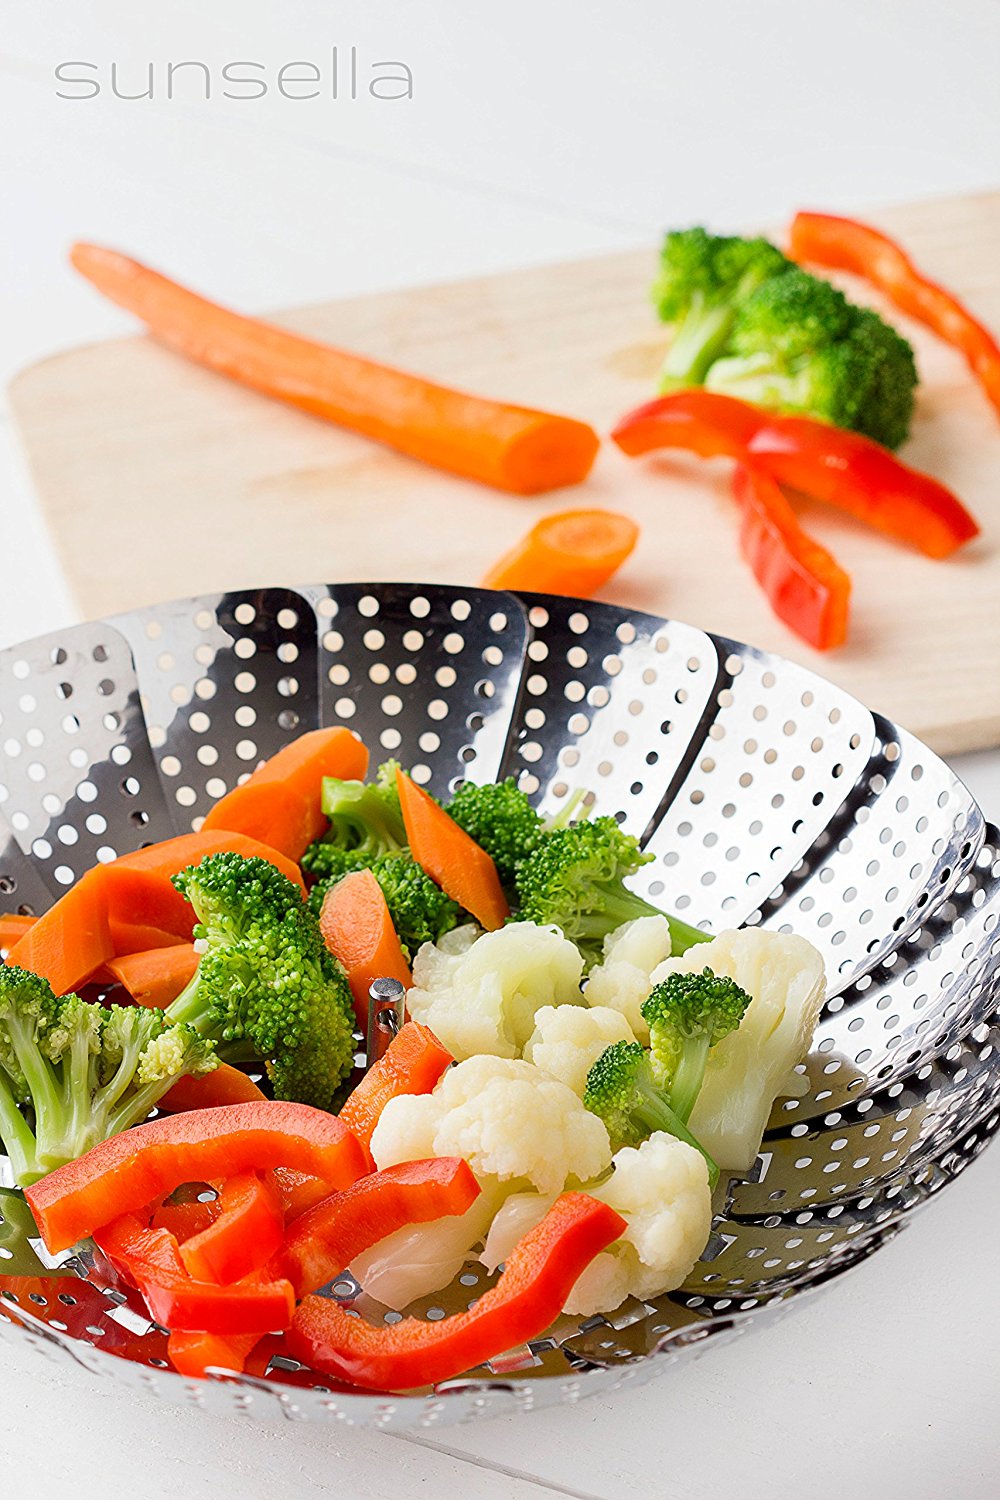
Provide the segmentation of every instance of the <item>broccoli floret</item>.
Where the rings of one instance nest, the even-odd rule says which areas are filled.
[[[640,916],[667,915],[626,887],[623,880],[654,857],[643,852],[635,838],[623,832],[613,816],[578,822],[545,835],[516,872],[520,919],[558,927],[581,950],[589,967],[600,958],[605,936],[626,922]],[[669,915],[672,952],[679,955],[695,943],[708,940],[708,935]]]
[[[705,388],[741,398],[769,408],[812,415],[836,425],[861,432],[895,448],[906,436],[913,407],[916,372],[910,345],[873,312],[855,307],[829,283],[798,269],[764,284],[739,307],[724,356],[715,360],[705,374]]]
[[[216,1042],[221,1056],[240,1061],[252,1056],[264,1060],[276,1097],[326,1108],[353,1063],[353,1006],[345,975],[326,948],[315,916],[302,900],[299,889],[266,860],[228,852],[211,855],[174,877],[174,884],[192,903],[199,923],[195,935],[207,945],[191,982],[165,1013],[170,1020],[185,1022]]]
[[[332,883],[357,870],[368,868],[371,861],[365,851],[347,849],[336,843],[317,840],[306,849],[301,861],[302,870],[322,884],[314,887],[310,897],[318,890],[326,890]]]
[[[607,1128],[615,1150],[622,1146],[636,1146],[656,1131],[663,1131],[698,1149],[708,1163],[710,1184],[714,1188],[719,1176],[719,1168],[672,1108],[664,1092],[654,1079],[648,1054],[639,1042],[619,1041],[605,1048],[588,1072],[583,1099],[585,1107],[600,1118]]]
[[[0,1133],[18,1183],[23,1187],[145,1118],[164,1093],[183,1075],[206,1073],[218,1065],[213,1044],[186,1025],[174,1023],[158,1010],[87,1003],[74,994],[56,998],[47,981],[21,968],[0,966]]]
[[[467,782],[459,790],[446,809],[453,820],[491,856],[503,886],[509,890],[513,888],[517,869],[537,845],[543,824],[524,791],[519,788],[514,777],[504,781],[480,786]]]
[[[384,895],[396,931],[404,948],[413,954],[424,942],[434,942],[457,926],[461,913],[461,907],[439,887],[406,850],[381,856],[371,867]]]
[[[731,977],[715,975],[708,966],[700,973],[674,973],[655,986],[641,1007],[641,1015],[650,1028],[651,1063],[657,1082],[665,1088],[673,1110],[685,1122],[689,1119],[703,1081],[709,1050],[740,1025],[751,998]]]
[[[725,348],[735,316],[742,302],[769,279],[779,277],[792,269],[792,263],[767,239],[714,236],[701,227],[667,233],[661,252],[659,272],[651,292],[660,319],[673,326],[673,338],[661,371],[660,389],[664,391],[702,383],[709,366]]]
[[[326,833],[306,850],[302,860],[303,869],[319,878],[327,878],[370,866],[379,855],[406,847],[407,839],[396,784],[397,761],[389,761],[380,766],[375,783],[324,777],[322,788],[322,810],[331,823]],[[346,869],[340,862],[348,855],[352,861]]]

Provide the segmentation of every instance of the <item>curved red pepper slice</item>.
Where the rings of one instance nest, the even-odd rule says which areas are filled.
[[[605,1204],[582,1193],[563,1194],[541,1222],[519,1242],[497,1284],[465,1312],[432,1324],[408,1317],[391,1326],[375,1327],[327,1298],[306,1297],[286,1337],[291,1354],[316,1368],[361,1387],[379,1390],[403,1390],[438,1383],[474,1367],[509,1348],[541,1334],[558,1315],[577,1276],[594,1257],[623,1233],[626,1222]]]
[[[223,1183],[218,1202],[219,1212],[211,1223],[185,1241],[180,1248],[180,1256],[188,1275],[197,1280],[223,1284],[232,1283],[259,1270],[281,1245],[284,1229],[283,1207],[272,1175],[250,1171],[236,1174]]]
[[[733,489],[741,510],[740,549],[776,614],[796,634],[819,651],[841,646],[846,638],[851,580],[831,554],[805,532],[775,480],[758,468],[740,464],[734,472]]]
[[[980,533],[978,525],[957,497],[937,480],[900,462],[891,452],[865,437],[807,417],[773,415],[736,398],[692,388],[651,401],[624,417],[611,436],[629,456],[672,447],[708,456],[724,455],[740,460],[752,459],[779,481],[845,511],[894,538],[909,543],[932,558],[944,558]]]
[[[191,1279],[183,1263],[177,1242],[167,1230],[147,1228],[134,1214],[126,1214],[97,1230],[93,1239],[118,1272],[140,1289],[153,1320],[170,1329],[225,1335],[259,1335],[286,1327],[294,1314],[295,1301],[291,1285],[285,1280],[266,1282],[256,1277],[226,1286]]]
[[[221,1181],[246,1170],[287,1166],[323,1179],[331,1190],[347,1187],[368,1169],[365,1150],[339,1119],[311,1106],[277,1101],[260,1101],[157,1118],[103,1142],[82,1157],[53,1171],[25,1192],[45,1244],[52,1253],[68,1248],[122,1214],[134,1212],[189,1181]]]
[[[333,1195],[298,1217],[287,1231],[284,1244],[269,1264],[269,1274],[290,1279],[299,1298],[317,1290],[349,1266],[356,1256],[403,1227],[465,1212],[479,1195],[480,1187],[469,1165],[462,1158],[444,1157],[399,1164],[365,1176],[342,1192]]]
[[[790,230],[790,254],[796,261],[807,261],[833,269],[843,269],[862,276],[888,296],[901,311],[919,320],[963,354],[995,409],[1000,413],[1000,345],[994,335],[950,292],[921,273],[898,243],[869,225],[839,216],[810,212],[797,213]]]

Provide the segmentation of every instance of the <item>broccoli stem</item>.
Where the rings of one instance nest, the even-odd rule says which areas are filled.
[[[30,1185],[46,1173],[38,1163],[34,1136],[4,1080],[0,1077],[0,1139],[10,1161],[15,1181],[22,1186]]]
[[[659,389],[664,393],[676,388],[702,384],[709,369],[724,347],[733,323],[734,311],[728,303],[717,305],[707,304],[703,294],[695,293],[690,308],[677,327],[661,367]]]
[[[807,374],[793,369],[785,371],[778,368],[769,354],[763,352],[745,357],[730,357],[716,361],[708,372],[705,382],[706,389],[734,396],[752,403],[772,408],[808,409],[810,393]]]
[[[692,1146],[702,1154],[708,1166],[710,1187],[714,1189],[719,1179],[720,1169],[714,1160],[667,1101],[660,1091],[645,1084],[640,1080],[638,1086],[638,1096],[632,1112],[639,1123],[650,1132],[663,1131]]]
[[[607,934],[628,921],[644,916],[666,916],[670,932],[672,956],[681,955],[697,943],[711,941],[710,935],[661,910],[626,888],[614,883],[596,887],[600,894],[600,908],[591,913],[580,916],[579,935],[586,941],[599,942]]]
[[[686,1123],[689,1119],[703,1082],[712,1037],[707,1031],[698,1036],[685,1040],[681,1053],[670,1084],[669,1095],[671,1106],[678,1117]]]

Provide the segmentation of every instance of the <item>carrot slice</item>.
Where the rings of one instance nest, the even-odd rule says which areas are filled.
[[[393,1039],[383,1055],[368,1070],[343,1105],[337,1116],[367,1148],[383,1108],[389,1099],[399,1096],[429,1093],[454,1059],[428,1027],[415,1021],[407,1021]]]
[[[368,751],[355,734],[340,725],[308,732],[285,746],[250,775],[249,779],[222,797],[204,819],[203,830],[224,829],[253,836],[298,862],[307,847],[324,831],[326,821],[321,804],[323,777],[363,780],[368,766]]]
[[[114,956],[114,947],[109,929],[107,895],[104,867],[99,866],[89,871],[25,932],[9,951],[7,962],[31,971],[48,980],[57,995],[71,991]]]
[[[403,771],[397,773],[397,784],[407,839],[414,858],[447,894],[473,915],[486,930],[498,929],[511,914],[493,860],[438,804]]]
[[[186,898],[172,885],[168,876],[159,870],[133,867],[128,862],[130,855],[101,867],[106,888],[111,938],[118,955],[167,944],[165,939],[155,937],[143,942],[138,929],[145,928],[164,934],[174,942],[191,942],[195,915]]]
[[[112,975],[129,993],[136,1004],[151,1008],[163,1009],[178,996],[193,976],[200,959],[192,944],[175,944],[132,953],[109,960],[107,966]]]
[[[168,1113],[183,1113],[191,1110],[210,1109],[228,1105],[260,1102],[267,1097],[248,1075],[227,1063],[221,1063],[211,1072],[196,1078],[188,1075],[178,1080],[158,1102],[158,1109]]]
[[[197,864],[208,855],[224,852],[234,852],[247,858],[258,857],[268,860],[305,893],[305,887],[298,865],[281,852],[242,832],[217,829],[182,835],[151,845],[127,855],[121,856],[105,869],[123,869],[153,872],[166,880],[191,865]]]
[[[232,312],[201,297],[138,262],[107,248],[79,242],[71,251],[72,263],[99,291],[143,320],[156,337],[192,360],[262,392],[376,440],[423,462],[502,489],[529,495],[584,480],[600,446],[596,432],[585,423],[549,413],[477,397]]]
[[[34,924],[38,920],[35,916],[10,913],[0,915],[0,951],[6,954]]]
[[[326,894],[321,908],[319,924],[327,947],[343,966],[351,988],[357,1022],[363,1034],[368,1030],[369,986],[378,977],[394,978],[408,988],[413,981],[380,886],[369,869],[349,874],[334,884]]]
[[[543,518],[488,570],[482,581],[485,587],[590,597],[608,581],[631,553],[639,537],[639,528],[635,522],[620,513],[595,509],[560,512]]]

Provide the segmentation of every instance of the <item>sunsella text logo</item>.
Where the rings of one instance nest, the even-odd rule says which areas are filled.
[[[413,99],[414,79],[412,68],[402,60],[370,61],[355,45],[348,48],[333,46],[321,60],[294,60],[272,65],[257,61],[231,61],[214,65],[198,60],[131,62],[64,61],[55,66],[56,97],[69,100],[87,100],[102,96],[125,101],[157,100],[168,101],[258,100],[268,96],[298,101],[324,98],[335,102],[368,99],[385,102]]]

